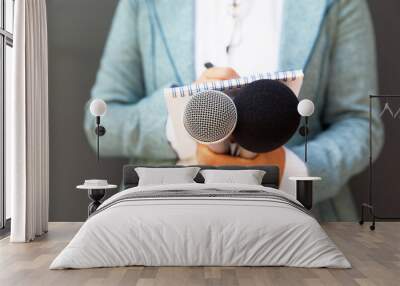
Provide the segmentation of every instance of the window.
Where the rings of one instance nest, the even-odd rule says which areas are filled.
[[[13,63],[12,60],[13,35],[14,23],[14,0],[0,0],[0,228],[4,228],[11,215],[10,208],[10,195],[5,188],[4,177],[4,159],[5,152],[4,148],[5,136],[5,124],[4,119],[5,109],[5,99],[7,94],[11,92],[11,72]]]

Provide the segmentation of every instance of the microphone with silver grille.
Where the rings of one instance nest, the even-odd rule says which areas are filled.
[[[209,90],[200,92],[193,96],[186,105],[183,116],[183,124],[188,134],[196,141],[202,144],[206,144],[213,151],[217,153],[228,153],[230,146],[230,136],[233,132],[236,126],[237,120],[237,112],[236,107],[233,101],[229,96],[222,92],[213,90]]]

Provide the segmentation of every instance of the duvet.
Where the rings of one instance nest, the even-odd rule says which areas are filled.
[[[349,268],[350,264],[341,252],[330,239],[318,223],[297,200],[281,191],[261,186],[229,184],[195,184],[188,184],[136,187],[121,192],[106,200],[99,208],[84,224],[72,240],[51,264],[49,269],[108,267],[133,265],[160,266],[279,266]]]

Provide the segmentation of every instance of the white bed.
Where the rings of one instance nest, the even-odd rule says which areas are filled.
[[[108,267],[133,265],[160,266],[276,266],[350,268],[350,263],[327,235],[316,220],[291,196],[275,189],[262,186],[230,184],[193,184],[183,184],[134,187],[121,192],[108,199],[99,207],[98,211],[87,220],[73,239],[52,263],[49,269]],[[216,192],[228,194],[225,196],[214,195]],[[164,196],[165,193],[176,193],[172,196]],[[190,196],[193,192],[201,196]]]

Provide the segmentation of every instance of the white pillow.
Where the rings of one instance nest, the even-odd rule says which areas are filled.
[[[199,167],[193,167],[171,168],[156,168],[136,167],[135,170],[139,176],[139,180],[138,185],[141,186],[155,185],[176,184],[195,183],[194,179],[198,173],[200,169]]]
[[[225,170],[207,169],[200,172],[204,178],[206,183],[231,183],[238,184],[257,185],[261,185],[264,176],[266,172],[261,170]]]

